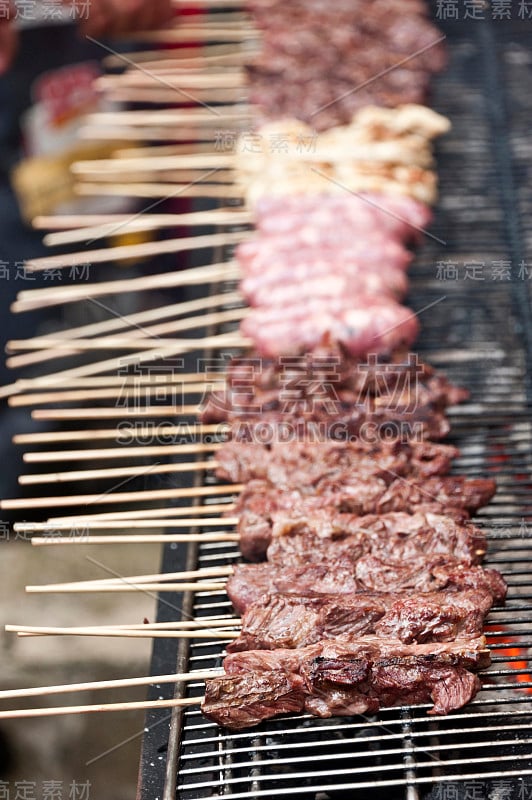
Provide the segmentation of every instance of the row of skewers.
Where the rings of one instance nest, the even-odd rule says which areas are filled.
[[[231,616],[174,623],[171,631],[157,623],[119,628],[54,629],[11,627],[21,634],[195,636],[229,641],[222,670],[138,679],[137,683],[207,680],[203,712],[224,726],[241,729],[280,713],[357,714],[388,705],[434,702],[433,713],[444,714],[467,703],[481,687],[476,673],[490,664],[481,626],[491,606],[502,603],[507,589],[499,573],[480,567],[487,540],[468,518],[494,495],[493,481],[446,475],[457,452],[436,442],[450,431],[445,409],[467,395],[408,352],[419,331],[417,315],[400,304],[407,290],[406,269],[430,221],[436,186],[430,141],[448,129],[448,121],[424,107],[430,74],[444,66],[441,38],[426,18],[425,4],[384,2],[339,4],[332,15],[317,4],[292,8],[264,0],[251,6],[263,47],[247,75],[265,119],[290,114],[311,124],[283,120],[235,137],[235,153],[223,154],[210,150],[184,154],[174,146],[76,166],[84,192],[162,198],[171,186],[192,181],[182,194],[246,199],[248,208],[124,220],[105,217],[58,219],[52,224],[67,231],[49,236],[49,243],[63,244],[111,235],[116,228],[141,231],[207,222],[233,228],[227,233],[89,251],[91,263],[238,243],[234,260],[178,273],[96,284],[92,295],[240,278],[239,290],[186,308],[199,316],[161,324],[161,314],[140,312],[129,325],[158,321],[136,338],[117,335],[119,320],[79,327],[72,337],[44,337],[11,344],[14,367],[86,352],[125,348],[141,364],[203,346],[254,348],[231,362],[222,389],[219,374],[209,377],[215,388],[202,408],[197,433],[230,436],[230,443],[192,445],[206,456],[199,469],[214,468],[227,485],[4,501],[3,508],[73,506],[91,502],[117,504],[236,494],[235,503],[178,509],[146,509],[56,518],[44,524],[20,524],[19,529],[45,532],[33,544],[45,545],[143,541],[191,541],[191,534],[90,536],[90,530],[189,526],[193,514],[199,526],[237,526],[236,533],[197,533],[198,541],[235,541],[250,564],[185,573],[35,587],[35,591],[104,591],[143,590],[214,592],[226,590],[241,620]],[[7,389],[13,405],[114,398],[125,382],[96,377],[117,368],[116,356],[18,383]],[[97,115],[89,120],[88,133],[104,137],[117,124],[116,138],[175,139],[175,124],[212,126],[208,108]],[[229,300],[236,305],[211,320],[221,324],[242,320],[241,333],[222,333],[206,339],[166,339],[155,347],[153,337],[204,326],[207,310]],[[80,300],[87,288],[74,285],[20,293],[17,311]],[[184,56],[180,65],[146,61],[165,81],[195,91],[214,81],[212,72],[196,76]],[[41,420],[121,419],[124,409],[100,406],[81,409],[40,409],[33,416]],[[166,102],[142,69],[101,81],[109,93],[152,91],[153,102]],[[26,483],[52,483],[133,475],[136,467],[27,476]],[[338,86],[374,72],[376,62],[387,77],[354,96],[316,108],[315,89],[321,102],[336,95]],[[240,88],[243,72],[232,69],[242,54],[216,51],[212,56],[222,90]],[[64,269],[87,262],[86,251],[29,263],[33,270]],[[251,108],[218,107],[216,124],[248,125]],[[158,449],[145,447],[91,451],[90,457],[150,456]],[[316,82],[308,56],[320,40],[328,78]],[[117,430],[66,432],[63,441],[114,438]],[[27,454],[32,463],[67,459],[77,450]],[[48,693],[134,684],[130,681],[45,688]],[[136,408],[134,417],[174,416],[174,406]],[[19,435],[19,443],[60,442],[60,434]],[[199,376],[176,377],[194,394]],[[188,452],[182,443],[162,446],[166,454]],[[61,530],[83,525],[83,535],[62,537]],[[194,698],[162,702],[167,706],[199,703]],[[290,93],[283,71],[289,68],[296,76]],[[100,707],[68,707],[70,711],[118,708],[111,703]],[[258,234],[233,229],[256,222]],[[184,465],[169,464],[158,472],[178,472]],[[300,31],[287,35],[295,14]],[[37,690],[22,690],[9,696],[34,696]],[[212,37],[224,37],[223,28],[213,26]],[[119,706],[158,707],[158,702]],[[197,402],[180,410],[195,413]],[[42,713],[70,713],[63,707]],[[133,379],[131,393],[143,391]]]

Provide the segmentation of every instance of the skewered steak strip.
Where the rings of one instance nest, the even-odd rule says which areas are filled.
[[[341,297],[335,298],[311,299],[278,309],[266,307],[254,308],[244,319],[240,326],[243,336],[250,338],[259,352],[267,357],[274,357],[305,353],[318,345],[324,338],[340,342],[351,355],[362,358],[371,353],[390,353],[401,347],[409,347],[418,336],[420,328],[417,317],[412,311],[388,298],[377,295],[359,296],[352,299]]]
[[[278,442],[269,447],[251,443],[229,441],[216,453],[217,466],[216,477],[236,483],[245,482],[256,478],[266,480],[282,488],[296,488],[301,485],[315,484],[325,476],[333,476],[346,470],[355,471],[360,476],[375,475],[391,481],[393,477],[402,476],[428,477],[445,474],[449,471],[453,459],[459,455],[459,451],[454,447],[427,442],[413,443],[396,441],[371,444],[359,441],[345,443],[332,441],[308,443],[304,442]]]
[[[434,706],[428,714],[446,714],[468,703],[481,687],[479,679],[470,670],[480,669],[490,664],[484,637],[444,644],[405,645],[398,641],[366,637],[348,644],[323,642],[297,650],[249,651],[229,655],[224,662],[225,676],[207,680],[202,712],[220,725],[235,730],[250,727],[279,714],[306,711],[316,716],[351,715],[374,712],[382,707],[433,702]]]
[[[473,511],[487,503],[494,493],[496,484],[490,479],[469,480],[458,477],[431,478],[424,481],[417,479],[396,479],[388,487],[383,479],[373,476],[363,479],[344,472],[341,482],[323,480],[315,486],[301,486],[300,491],[295,489],[282,491],[266,481],[254,480],[249,482],[238,497],[234,513],[240,516],[238,527],[241,551],[246,558],[253,560],[264,558],[272,537],[273,519],[276,513],[285,512],[300,516],[326,512],[330,517],[339,512],[357,516],[380,515],[402,511],[414,514],[419,511],[428,512],[449,516],[450,511],[458,510]],[[374,522],[365,521],[370,527]]]
[[[387,593],[344,595],[318,595],[275,594],[267,596],[247,608],[243,616],[240,636],[226,647],[228,652],[264,649],[299,648],[327,639],[345,642],[371,633],[383,638],[395,638],[406,644],[455,640],[481,635],[483,622],[492,604],[492,594],[481,590],[465,590],[452,593],[435,592],[408,596]]]
[[[317,512],[311,516],[299,518],[280,514],[275,516],[272,532],[272,540],[267,552],[267,561],[280,566],[300,566],[313,563],[330,563],[352,567],[365,555],[372,555],[384,561],[409,561],[424,556],[452,555],[469,565],[479,564],[486,549],[486,538],[481,530],[465,522],[458,523],[447,517],[430,513],[411,515],[400,513],[378,516],[370,515],[362,517],[346,514],[331,515],[326,512]]]
[[[347,355],[341,347],[327,345],[303,356],[294,358],[265,359],[255,352],[232,360],[228,367],[226,389],[222,392],[212,392],[200,416],[203,422],[217,422],[245,418],[251,426],[262,421],[273,428],[276,424],[290,422],[295,429],[298,416],[312,420],[323,420],[329,423],[342,422],[350,434],[358,434],[366,422],[374,422],[377,426],[389,420],[419,422],[434,439],[448,433],[449,425],[435,413],[468,398],[468,392],[453,385],[414,355],[396,355],[390,360],[371,358],[364,362]]]
[[[451,592],[467,589],[475,589],[489,592],[495,602],[502,602],[506,595],[506,584],[498,571],[475,566],[469,566],[452,556],[435,556],[415,559],[411,563],[383,561],[369,554],[361,558],[354,567],[332,564],[308,564],[297,567],[284,567],[265,562],[258,564],[235,564],[233,573],[226,584],[226,591],[237,613],[243,614],[250,605],[260,600],[263,596],[277,593],[290,594],[348,594],[381,592],[408,593],[422,593],[442,591]]]
[[[457,514],[457,519],[428,511],[420,511],[412,515],[400,512],[381,515],[358,515],[337,513],[328,508],[299,515],[297,511],[275,513],[270,524],[249,514],[244,514],[239,520],[240,548],[243,555],[249,561],[268,561],[286,566],[298,566],[320,560],[352,565],[364,555],[370,553],[382,558],[396,560],[402,557],[407,559],[424,554],[454,554],[466,563],[477,564],[486,548],[486,539],[482,531]]]
[[[467,390],[451,384],[445,376],[435,372],[433,368],[413,353],[397,353],[388,359],[375,357],[363,362],[350,356],[338,345],[318,348],[300,358],[265,359],[253,350],[243,356],[232,358],[227,369],[227,381],[228,391],[240,395],[247,392],[252,399],[259,400],[259,392],[273,393],[290,390],[292,396],[316,398],[316,386],[322,392],[325,387],[331,387],[338,392],[351,391],[362,398],[386,396],[398,389],[401,393],[421,386],[430,393],[429,399],[438,409],[459,403],[469,396]]]

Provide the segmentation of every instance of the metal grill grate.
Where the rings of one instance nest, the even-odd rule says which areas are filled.
[[[396,798],[446,797],[436,787],[456,782],[456,797],[466,798],[468,789],[482,779],[484,795],[499,783],[499,797],[526,798],[532,795],[532,758],[532,667],[528,648],[532,647],[532,552],[528,528],[532,529],[532,433],[530,410],[532,399],[532,330],[527,283],[517,273],[524,255],[518,210],[527,211],[527,194],[514,175],[514,164],[532,166],[531,155],[512,132],[526,130],[523,118],[531,101],[519,102],[521,81],[526,87],[532,56],[516,58],[515,53],[527,53],[527,40],[532,23],[474,22],[447,25],[451,55],[450,69],[436,82],[431,105],[452,119],[453,131],[439,146],[441,200],[432,232],[447,245],[429,239],[419,255],[412,276],[411,306],[421,312],[422,332],[418,349],[422,357],[471,390],[471,401],[452,412],[453,440],[462,450],[454,471],[472,476],[495,475],[500,489],[491,504],[475,520],[487,529],[490,546],[485,565],[500,568],[510,584],[507,605],[493,609],[487,622],[494,663],[483,675],[484,689],[464,711],[444,717],[428,717],[424,706],[383,710],[377,717],[321,720],[302,715],[269,722],[248,733],[226,734],[195,710],[148,715],[139,793],[142,800],[189,800],[208,797],[261,798]],[[182,644],[177,671],[220,666],[223,641]],[[174,600],[197,616],[228,615],[231,611],[226,595],[206,593]],[[187,553],[189,567],[224,564],[239,557],[234,545],[206,544]],[[153,673],[168,671],[177,663],[174,645],[159,641],[154,647]],[[484,264],[484,280],[464,279],[465,264]],[[512,280],[495,278],[495,262],[511,261]],[[459,277],[443,280],[438,271],[445,260],[458,266]],[[175,569],[176,551],[167,546],[162,570]],[[202,682],[185,689],[194,696],[203,694]],[[505,780],[515,794],[500,794]],[[164,696],[164,688],[155,687],[153,697]],[[165,605],[160,605],[160,618],[165,619]]]

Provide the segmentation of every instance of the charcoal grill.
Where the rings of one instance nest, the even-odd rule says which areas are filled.
[[[517,4],[511,4],[513,21],[491,20],[492,9],[485,3],[485,20],[463,20],[466,4],[458,3],[461,21],[440,22],[448,37],[451,59],[449,70],[435,81],[431,106],[452,118],[453,130],[438,146],[441,199],[432,233],[446,244],[428,238],[418,256],[412,275],[411,306],[419,311],[423,330],[417,347],[422,357],[471,390],[471,401],[452,411],[452,441],[462,449],[454,471],[472,476],[496,476],[499,488],[495,499],[474,520],[487,530],[490,545],[485,565],[500,568],[510,585],[507,606],[494,608],[487,622],[494,663],[483,675],[484,689],[466,709],[445,717],[428,717],[424,706],[385,709],[376,717],[321,720],[305,716],[285,717],[244,733],[227,733],[205,720],[197,709],[150,712],[146,719],[138,793],[139,800],[186,800],[221,796],[235,799],[289,797],[319,800],[330,798],[477,800],[525,800],[532,797],[532,579],[532,417],[532,319],[531,314],[532,262],[526,275],[526,238],[522,225],[532,205],[527,173],[532,169],[532,145],[527,137],[532,108],[532,51],[529,46],[532,20],[519,20]],[[152,673],[219,667],[224,642],[176,643],[155,640]],[[165,548],[162,570],[223,565],[239,556],[234,545],[207,544],[183,550]],[[159,620],[175,615],[168,602],[183,608],[183,617],[231,614],[225,594],[204,593],[172,597],[166,594],[159,604]],[[483,264],[483,280],[465,277],[466,265]],[[171,687],[153,687],[152,698],[172,697]],[[202,682],[175,691],[202,695]],[[504,271],[504,262],[510,262],[511,278]]]

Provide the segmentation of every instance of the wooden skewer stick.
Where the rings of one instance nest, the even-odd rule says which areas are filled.
[[[218,566],[193,570],[169,573],[145,574],[133,576],[128,576],[70,582],[66,582],[54,584],[45,584],[46,588],[50,590],[68,588],[72,587],[79,588],[87,586],[120,585],[124,583],[133,583],[137,584],[148,583],[164,580],[185,580],[191,578],[199,578],[226,577],[233,573],[233,568],[229,566]],[[27,587],[27,589],[42,588],[42,586],[36,587]],[[107,628],[115,629],[116,626],[111,625]],[[197,627],[206,628],[205,624]]]
[[[131,388],[120,387],[104,389],[88,390],[64,391],[41,393],[35,393],[24,395],[15,395],[9,398],[8,404],[13,407],[22,407],[44,405],[51,403],[67,403],[88,400],[110,399],[117,398],[123,399],[128,398],[133,398],[140,402],[147,397],[159,395],[165,390],[169,395],[173,394],[180,399],[188,395],[203,394],[206,390],[206,384],[190,384],[181,386],[177,383],[166,385],[162,384]],[[225,385],[221,382],[217,383],[213,382],[212,389],[220,389]]]
[[[213,152],[205,154],[195,154],[176,156],[162,156],[147,158],[102,159],[90,161],[81,161],[73,163],[71,170],[76,175],[89,175],[95,172],[103,172],[119,175],[126,172],[148,171],[190,169],[210,169],[231,168],[235,167],[235,157],[231,154]]]
[[[113,151],[113,157],[119,159],[119,158],[144,157],[150,158],[159,155],[164,156],[214,152],[216,139],[208,141],[198,141],[175,144],[154,145],[147,147],[137,146],[131,145],[119,148]],[[233,209],[239,211],[244,211],[243,206],[232,205],[213,209],[207,213],[211,213],[219,212]],[[206,213],[208,212],[190,212],[191,213]],[[106,221],[102,219],[100,224]]]
[[[52,629],[62,633],[47,634],[49,627],[18,625],[5,625],[5,631],[16,633],[22,637],[31,637],[53,635],[68,635],[72,632],[80,631],[95,632],[110,630],[111,631],[146,630],[157,631],[188,630],[214,628],[239,627],[243,624],[241,618],[226,616],[202,617],[189,620],[174,622],[126,624],[83,626],[59,627]],[[3,695],[0,691],[0,700]]]
[[[157,183],[153,182],[104,184],[88,182],[74,185],[75,192],[79,195],[103,195],[140,198],[164,198],[168,197],[175,183]],[[175,196],[190,198],[234,199],[243,200],[243,191],[240,186],[233,184],[215,184],[202,183],[196,184],[184,185]],[[142,141],[152,139],[162,140],[166,138],[161,130],[150,131],[150,129],[139,128],[137,133],[133,130],[128,138]],[[102,130],[98,138],[98,132],[91,128],[86,130],[87,134],[84,138],[95,139],[99,138],[107,140],[114,138],[110,128]],[[195,133],[191,131],[187,136],[181,129],[180,134],[186,139]],[[166,136],[169,141],[177,138],[174,132]],[[115,138],[125,138],[122,133],[119,137],[115,128]]]
[[[186,227],[194,225],[216,225],[235,224],[251,224],[254,220],[253,214],[238,206],[225,206],[219,208],[203,211],[176,213],[144,213],[69,214],[38,215],[32,221],[32,227],[37,230],[47,230],[65,232],[78,230],[80,232],[103,226],[125,226],[137,224],[144,226],[151,225],[165,227]],[[183,152],[184,144],[171,147],[132,148],[115,152],[115,158],[122,154],[121,158],[142,158],[161,151],[161,155],[186,155],[187,151]],[[203,145],[211,149],[202,152],[213,152],[209,145]]]
[[[250,43],[246,43],[245,50],[236,48],[233,44],[224,44],[204,43],[199,56],[197,48],[183,46],[178,49],[163,46],[156,50],[150,50],[134,51],[129,53],[106,56],[103,60],[104,66],[111,69],[124,68],[124,57],[132,65],[141,64],[146,69],[155,68],[159,65],[176,66],[185,69],[212,69],[212,67],[234,66],[249,63],[258,48],[252,48]]]
[[[216,71],[204,68],[194,69],[190,67],[184,68],[181,62],[166,59],[154,62],[154,67],[146,70],[131,69],[122,73],[105,75],[95,81],[95,86],[98,90],[107,91],[120,87],[149,89],[161,87],[159,77],[164,76],[164,88],[174,86],[179,89],[193,90],[200,88],[220,89],[231,88],[240,88],[248,86],[247,76],[242,68],[234,69],[221,69],[219,64]]]
[[[102,140],[109,142],[118,141],[123,147],[125,142],[132,142],[145,144],[151,141],[177,143],[188,143],[192,141],[202,143],[214,143],[216,139],[216,129],[204,122],[205,123],[191,123],[177,128],[148,126],[124,127],[85,125],[79,128],[78,137],[83,140],[97,141]],[[245,121],[230,124],[236,130],[245,130]],[[141,194],[140,196],[154,196]]]
[[[141,446],[137,447],[124,447],[118,446],[107,449],[86,449],[80,450],[24,453],[23,458],[24,463],[44,463],[52,461],[66,461],[102,459],[116,459],[141,457],[164,456],[187,453],[213,452],[221,448],[223,443],[196,443],[192,445],[181,444],[175,445]]]
[[[234,261],[227,261],[208,266],[179,271],[162,273],[155,275],[104,282],[91,285],[91,298],[114,294],[172,288],[235,279],[240,277],[240,269]],[[87,286],[66,286],[53,289],[43,289],[21,292],[16,301],[11,307],[13,311],[36,310],[40,308],[80,301],[87,297]]]
[[[172,89],[164,89],[161,85],[144,88],[135,88],[119,87],[106,90],[106,101],[111,102],[128,102],[158,105],[164,104],[174,105],[177,99],[176,94],[184,92],[178,88]],[[212,89],[204,88],[194,89],[193,92],[187,91],[187,95],[193,96],[197,103],[204,104],[219,102],[228,103],[237,103],[247,97],[244,88],[229,88]]]
[[[222,124],[246,120],[250,118],[250,109],[229,105],[227,106],[218,106],[212,109],[196,108],[148,111],[118,111],[96,112],[86,116],[86,124],[106,127],[135,126],[170,126],[175,128],[189,124],[204,124],[213,125],[219,128]]]
[[[179,347],[184,343],[189,343],[189,339],[160,338],[159,335],[148,336],[149,328],[144,331],[147,335],[112,336],[100,337],[92,339],[77,339],[71,340],[65,337],[39,337],[39,342],[33,339],[23,340],[11,340],[6,345],[6,352],[14,352],[24,350],[36,350],[53,348],[54,350],[61,351],[70,350],[73,346],[80,352],[109,349],[116,350],[142,349],[143,345],[147,349],[153,349],[158,342],[163,346],[167,347],[174,346]],[[241,308],[223,312],[217,312],[209,316],[211,320],[226,322],[240,320],[248,314],[248,309]],[[188,328],[203,327],[199,317],[196,321],[187,326],[179,323],[169,323],[164,325],[165,328],[170,327]],[[204,324],[209,324],[203,315]],[[153,327],[162,328],[162,325]]]
[[[135,592],[220,592],[225,591],[225,583],[217,582],[199,581],[201,582],[194,582],[164,583],[159,582],[155,583],[148,583],[136,585],[129,584],[113,585],[107,585],[100,587],[81,587],[78,589],[69,588],[65,589],[48,589],[47,585],[39,586],[27,586],[25,590],[29,593],[41,594],[44,593],[87,593],[104,592],[108,593],[124,592],[128,593]]]
[[[206,371],[192,373],[180,372],[177,368],[169,372],[156,372],[151,370],[147,373],[124,372],[123,374],[98,376],[81,378],[68,381],[68,389],[90,389],[95,388],[152,386],[155,382],[161,387],[177,385],[187,386],[191,385],[208,387],[215,383],[226,381],[226,375],[222,372],[212,372]],[[57,388],[57,381],[51,382],[44,376],[39,378],[20,380],[16,383],[19,389],[26,391],[37,391],[49,388]]]
[[[158,406],[142,408],[120,408],[114,407],[59,409],[37,409],[32,412],[32,418],[38,420],[62,420],[119,419],[125,420],[145,417],[152,418],[165,418],[183,415],[196,415],[200,410],[199,403],[178,407],[174,405],[166,406]]]
[[[201,8],[235,8],[233,7],[241,8],[245,7],[244,3],[240,0],[195,0],[194,7]],[[188,7],[189,5],[189,0],[172,0],[172,4],[178,8],[183,6]]]
[[[199,436],[215,434],[221,436],[229,432],[229,426],[222,424],[212,424],[183,423],[176,425],[162,425],[156,429],[152,426],[135,426],[134,430],[126,430],[119,428],[109,428],[94,430],[59,431],[23,434],[18,434],[13,437],[13,443],[24,445],[61,443],[77,441],[84,441],[107,440],[115,441],[118,445],[125,440],[149,438],[153,439],[154,436],[175,437],[180,441],[186,436]],[[182,444],[183,448],[199,443]]]
[[[147,334],[151,333],[157,337],[168,332],[175,333],[181,331],[212,325],[217,325],[242,319],[248,312],[244,307],[225,311],[218,311],[156,325],[145,327],[142,331]],[[36,352],[31,352],[9,358],[6,362],[8,367],[15,368],[58,358],[62,358],[81,352],[77,350],[65,348],[39,349],[46,337],[40,337],[32,342],[37,343]],[[73,337],[71,331],[60,331],[61,337],[66,337],[75,342],[79,341]],[[156,376],[152,374],[151,379],[152,384],[156,383]],[[123,388],[127,379],[125,375],[121,385]],[[19,397],[19,402],[13,401],[15,405],[23,404]],[[177,377],[173,382],[178,385]],[[71,382],[69,388],[73,388]]]
[[[127,245],[97,250],[83,250],[78,252],[35,259],[31,259],[25,264],[30,271],[41,271],[49,269],[63,269],[90,263],[91,265],[104,262],[150,257],[156,255],[181,252],[199,249],[232,245],[246,240],[251,234],[241,231],[233,233],[228,232],[142,243],[133,245]]]
[[[41,708],[0,711],[0,719],[13,719],[32,718],[67,715],[86,713],[125,711],[193,706],[201,703],[204,698],[183,698],[171,700],[130,702],[86,705]]]
[[[232,527],[238,523],[239,517],[189,518],[175,518],[171,517],[172,509],[168,508],[168,518],[150,518],[148,512],[146,518],[127,521],[117,520],[83,520],[83,530],[143,529],[141,528],[165,527],[185,528],[196,527]],[[14,523],[15,532],[33,533],[38,532],[58,533],[62,531],[71,531],[75,526],[66,521],[53,523],[48,522],[40,523]]]
[[[223,543],[240,541],[240,534],[211,533],[213,534],[201,533],[199,534],[179,534],[129,535],[125,534],[115,535],[99,535],[57,536],[33,537],[30,543],[34,546],[90,545],[127,544],[148,544],[202,542],[219,542]]]
[[[183,340],[187,344],[180,347],[160,345],[157,349],[141,350],[127,356],[127,363],[142,364],[158,362],[169,357],[207,348],[224,350],[251,346],[251,339],[239,338],[232,334],[222,334],[197,340]],[[46,378],[50,381],[58,383],[72,379],[89,376],[110,371],[119,372],[124,369],[126,357],[107,359],[103,361],[93,362],[60,372],[47,374]],[[11,395],[18,387],[17,383],[9,387],[5,387],[2,394],[6,396]]]
[[[67,634],[61,629],[50,628],[43,633],[50,636],[63,635],[95,637],[153,639],[186,639],[229,640],[238,638],[240,632],[229,630],[224,630],[196,629],[168,631],[132,630],[127,631],[116,629],[111,629],[104,631],[73,629]],[[26,634],[20,632],[19,637],[26,637]]]
[[[93,505],[151,501],[158,500],[166,500],[189,497],[204,497],[220,495],[232,495],[239,492],[244,488],[244,484],[234,484],[225,486],[221,485],[209,486],[181,487],[168,489],[133,491],[135,492],[124,492],[60,496],[61,497],[45,496],[47,497],[5,499],[0,501],[0,508],[4,510],[10,510],[36,508],[54,508],[60,506],[89,506]]]
[[[104,221],[83,227],[81,220],[77,227],[44,236],[44,243],[49,246],[56,246],[80,242],[95,241],[102,238],[122,235],[126,233],[150,231],[181,226],[202,225],[230,226],[249,225],[252,221],[252,215],[248,212],[232,211],[222,215],[214,212],[199,212],[195,215],[191,214],[146,215],[135,218],[109,219],[102,216]],[[200,215],[204,218],[186,222],[182,217],[200,217]]]
[[[119,386],[128,387],[150,386],[156,383],[162,388],[178,385],[187,386],[191,383],[198,385],[202,382],[206,389],[226,377],[222,372],[214,373],[202,372],[193,374],[181,373],[177,370],[169,374],[150,370],[149,373],[135,375],[126,371],[122,374],[80,378],[68,380],[68,389],[73,390],[82,388],[115,387]],[[9,386],[0,387],[0,396],[10,396],[16,391],[37,391],[50,388],[58,389],[58,380],[49,380],[46,375],[40,378],[19,380]]]
[[[183,682],[193,682],[207,680],[224,674],[220,668],[213,670],[200,670],[191,672],[141,677],[76,683],[0,691],[0,700],[50,695],[99,690],[168,684]],[[13,626],[6,626],[6,630],[20,630]]]
[[[20,485],[37,485],[41,484],[71,482],[87,480],[106,480],[123,477],[144,475],[146,471],[146,466],[131,466],[120,468],[83,470],[62,472],[20,475],[18,481]],[[164,464],[157,464],[150,467],[150,475],[163,474],[171,474],[183,472],[193,472],[213,469],[217,466],[216,462],[210,461]]]
[[[209,503],[205,505],[190,505],[175,507],[150,508],[132,511],[119,511],[80,516],[81,515],[56,517],[51,517],[46,521],[50,524],[57,522],[66,522],[82,524],[95,520],[107,520],[122,521],[127,519],[131,520],[154,519],[167,518],[171,511],[172,517],[201,515],[206,514],[209,516],[215,513],[224,514],[235,509],[235,503]]]
[[[203,41],[207,42],[211,41],[216,42],[235,42],[233,43],[245,42],[259,37],[259,31],[254,31],[251,26],[228,28],[211,28],[197,25],[196,27],[179,28],[157,31],[145,31],[142,35],[143,41],[150,42],[160,42],[166,44],[175,43]],[[138,38],[138,33],[126,36],[125,38]]]

